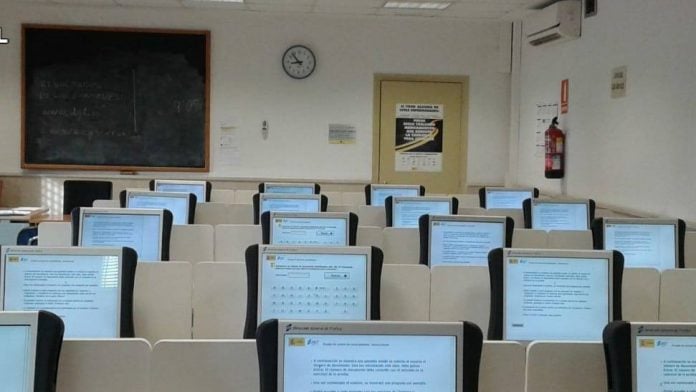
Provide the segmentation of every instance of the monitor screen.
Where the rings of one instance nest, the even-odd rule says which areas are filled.
[[[332,323],[281,321],[279,325],[278,370],[278,392],[385,391],[436,392],[463,392],[462,364],[463,360],[463,336],[461,323],[338,322]]]
[[[452,198],[420,197],[394,197],[392,203],[392,227],[399,228],[419,228],[419,218],[423,215],[429,214],[432,215],[446,215],[451,214],[451,208]]]
[[[15,392],[34,392],[35,359],[36,355],[37,313],[11,313],[0,313],[0,378],[1,382],[0,390]]]
[[[173,214],[173,224],[178,225],[183,225],[188,224],[189,218],[189,194],[177,192],[172,193],[143,191],[128,191],[126,201],[126,208],[136,208],[167,209]]]
[[[488,254],[492,249],[505,247],[506,225],[506,217],[498,217],[466,216],[456,215],[435,215],[430,217],[429,254],[429,266],[444,265],[488,265]]]
[[[206,201],[206,197],[207,185],[206,181],[194,181],[172,180],[155,180],[154,185],[154,191],[161,192],[176,192],[191,193],[196,195],[197,203],[202,203]]]
[[[263,246],[259,254],[259,266],[258,323],[272,318],[285,319],[359,320],[368,320],[370,313],[370,265],[371,247],[316,248]]]
[[[121,248],[64,248],[42,247],[9,247],[2,249],[2,290],[0,294],[3,310],[18,311],[30,311],[47,310],[61,317],[65,325],[65,338],[118,338],[120,334],[121,265],[122,253]]]
[[[696,355],[696,323],[631,323],[632,347],[632,364],[633,392],[657,392],[690,391],[696,390]]]
[[[398,196],[415,197],[420,196],[420,185],[393,185],[371,184],[371,205],[376,206],[385,206],[385,199],[390,196],[394,197]]]
[[[504,249],[503,284],[503,339],[524,341],[539,340],[563,340],[602,341],[602,330],[611,319],[611,267],[612,253],[603,251],[520,250]]]
[[[531,206],[532,229],[545,230],[589,230],[589,203],[587,200],[583,201],[563,201],[541,200],[532,199]]]
[[[348,246],[349,218],[349,213],[288,213],[272,212],[270,218],[270,244],[279,245],[324,246]]]
[[[604,218],[604,249],[619,250],[624,256],[625,268],[650,267],[661,270],[678,268],[677,241],[677,228],[678,224],[676,220],[630,219]]]
[[[529,188],[524,188],[520,189],[516,188],[504,188],[489,187],[485,188],[486,208],[489,209],[523,209],[523,201],[527,199],[533,199],[534,193],[533,189]]]
[[[264,193],[259,195],[260,208],[259,209],[259,215],[266,211],[276,212],[321,212],[321,199],[320,195],[294,195],[290,194],[286,195],[272,194],[268,194]]]
[[[80,208],[80,227],[78,245],[83,246],[106,247],[130,247],[138,253],[138,262],[147,261],[161,261],[163,222],[163,210],[147,209],[112,209]]]
[[[265,182],[264,185],[264,193],[299,194],[304,194],[308,195],[315,194],[315,184],[309,183],[279,183]]]

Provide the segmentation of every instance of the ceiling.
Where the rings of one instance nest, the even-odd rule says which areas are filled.
[[[99,6],[140,7],[185,7],[189,8],[212,7],[251,12],[267,12],[290,13],[375,16],[404,16],[427,17],[479,20],[510,20],[519,19],[531,9],[537,8],[541,5],[553,2],[548,0],[447,0],[451,5],[443,10],[424,10],[386,9],[382,7],[387,0],[245,0],[242,4],[215,0],[33,0],[42,3]],[[446,0],[427,0],[427,1],[442,2]],[[26,4],[28,0],[18,0]],[[424,0],[408,0],[412,1],[426,1]]]

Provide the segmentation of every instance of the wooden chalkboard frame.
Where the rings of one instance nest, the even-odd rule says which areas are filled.
[[[49,24],[22,24],[21,67],[21,169],[53,170],[85,170],[116,171],[132,173],[137,171],[206,172],[210,172],[210,53],[211,39],[209,30],[192,30],[120,27],[86,26],[56,25]],[[204,113],[203,142],[203,149],[204,167],[144,166],[103,165],[61,164],[32,163],[27,161],[26,149],[27,145],[27,110],[26,103],[27,99],[26,82],[27,73],[26,54],[26,29],[39,29],[63,31],[69,31],[141,33],[152,33],[175,36],[184,35],[202,36],[204,38],[205,68],[204,104],[203,109]]]

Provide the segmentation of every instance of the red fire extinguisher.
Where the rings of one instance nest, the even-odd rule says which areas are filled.
[[[555,126],[558,125],[557,117],[554,117],[550,126],[545,132],[545,178],[562,178],[564,175],[564,159],[565,137],[564,132]]]

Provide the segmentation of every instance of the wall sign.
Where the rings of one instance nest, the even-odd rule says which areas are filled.
[[[444,115],[444,104],[397,104],[396,108],[395,149],[395,171],[408,172],[442,172],[443,135],[444,129],[443,123]]]

